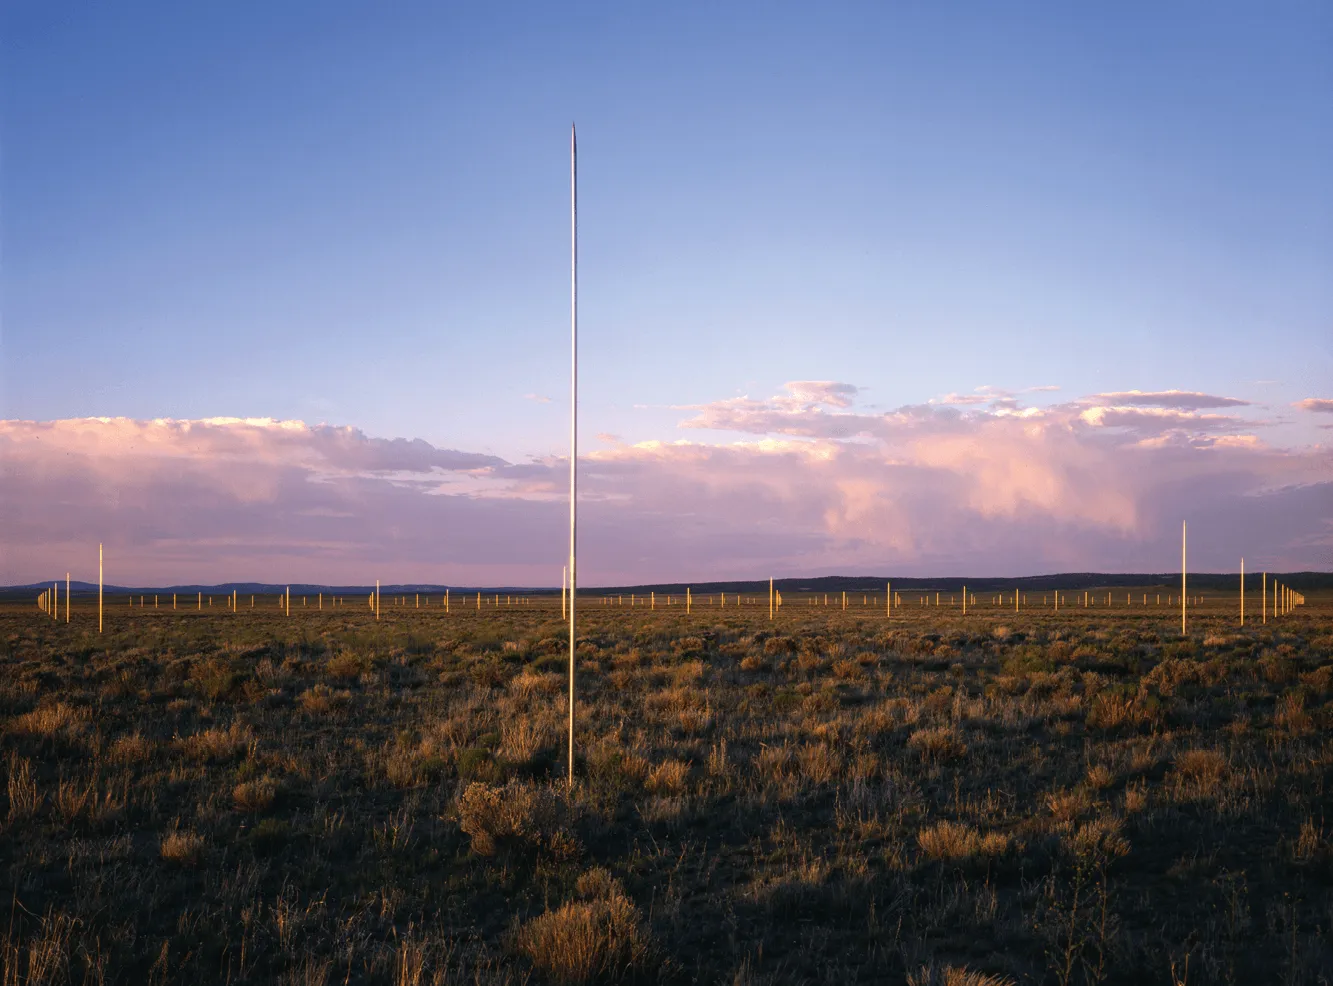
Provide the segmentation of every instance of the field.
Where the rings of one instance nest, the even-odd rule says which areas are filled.
[[[310,600],[284,617],[271,597],[238,611],[108,604],[104,635],[85,601],[66,626],[25,603],[0,607],[0,751],[7,783],[0,811],[0,862],[10,885],[0,983],[483,983],[1004,983],[1325,983],[1333,978],[1333,598],[1317,597],[1290,615],[1238,628],[1232,600],[1204,600],[1181,639],[1178,611],[1162,606],[1037,608],[922,606],[913,595],[891,620],[879,607],[792,597],[772,622],[763,597],[743,607],[588,604],[580,610],[577,784],[563,780],[567,637],[551,597],[498,607],[386,605],[377,622],[362,597],[339,609]]]

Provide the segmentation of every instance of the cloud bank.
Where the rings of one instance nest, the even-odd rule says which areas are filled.
[[[734,398],[686,408],[681,440],[615,441],[580,458],[582,584],[847,573],[1012,575],[1062,570],[1170,570],[1177,564],[1179,522],[1191,523],[1191,568],[1235,570],[1242,553],[1251,569],[1327,568],[1333,541],[1333,451],[1323,445],[1285,450],[1265,444],[1250,422],[1218,410],[1245,407],[1239,399],[1179,391],[1105,393],[1049,407],[1023,407],[1018,393],[980,388],[984,402],[947,400],[874,412],[857,408],[858,387],[831,381],[796,381],[770,399]],[[96,543],[107,543],[109,581],[124,583],[235,580],[343,582],[428,581],[466,585],[557,584],[565,548],[567,461],[556,456],[523,462],[299,422],[236,418],[197,421],[106,419],[0,422],[0,583],[26,582],[71,571],[76,578],[95,576]],[[718,430],[744,437],[722,442]]]

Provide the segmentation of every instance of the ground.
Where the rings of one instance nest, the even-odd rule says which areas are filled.
[[[18,602],[0,607],[0,747],[8,785],[0,819],[0,863],[13,889],[3,935],[3,984],[34,983],[808,983],[1316,983],[1333,981],[1333,741],[1333,597],[1243,628],[1226,598],[1205,599],[1181,638],[1178,611],[1155,605],[1041,607],[1032,592],[1023,612],[982,598],[965,617],[957,607],[905,605],[890,617],[877,601],[791,597],[772,621],[764,597],[720,610],[712,596],[650,609],[589,601],[580,617],[576,783],[566,785],[567,641],[557,599],[484,601],[483,609],[388,600],[377,622],[363,598],[337,609],[310,599],[284,616],[270,597],[240,608],[171,609],[111,600],[100,636],[94,607],[80,601],[69,625]]]

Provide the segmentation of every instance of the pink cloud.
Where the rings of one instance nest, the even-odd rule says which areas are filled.
[[[1167,408],[1194,410],[1213,408],[1251,406],[1251,402],[1235,398],[1212,395],[1200,392],[1176,390],[1150,392],[1132,391],[1112,392],[1094,395],[1086,400],[1103,404]]]
[[[1320,413],[1333,413],[1333,399],[1307,398],[1300,401],[1295,402],[1293,406],[1309,411]]]
[[[581,558],[585,584],[840,572],[1021,574],[1057,570],[1171,570],[1180,519],[1191,521],[1193,566],[1231,569],[1240,555],[1266,568],[1325,568],[1333,542],[1333,452],[1323,446],[1273,449],[1231,417],[1172,408],[1070,404],[1046,408],[906,406],[884,414],[853,409],[854,387],[806,382],[768,400],[737,399],[698,406],[689,427],[702,437],[719,428],[753,436],[744,442],[650,441],[596,449],[581,459]],[[554,457],[517,463],[406,439],[379,440],[354,429],[262,420],[150,421],[81,419],[51,422],[0,421],[0,583],[24,582],[58,573],[95,574],[96,543],[108,543],[108,579],[119,582],[246,580],[343,582],[440,581],[458,584],[556,584],[565,548],[567,461]]]

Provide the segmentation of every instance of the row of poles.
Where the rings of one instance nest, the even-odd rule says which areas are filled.
[[[684,606],[688,615],[695,604],[724,609],[763,605],[759,597],[723,592],[696,597],[688,587],[683,594],[665,594],[660,601],[654,592],[596,596],[602,607],[624,607],[628,597],[629,607],[656,611],[659,601],[666,607]],[[1071,608],[1069,592],[1042,593],[1040,604],[1029,600],[1029,592],[991,595],[979,605],[1020,611],[1037,606],[1058,610]],[[808,607],[848,609],[879,607],[879,595],[844,591],[834,594],[816,593],[803,600]],[[964,614],[979,607],[977,594],[964,587],[961,595],[927,590],[916,594],[917,605],[924,608],[961,607]],[[461,593],[462,602],[468,609],[531,607],[534,596],[476,592]],[[1303,594],[1273,581],[1273,615],[1288,611],[1304,601]],[[60,583],[56,582],[37,596],[37,607],[56,618],[60,617]],[[432,607],[431,594],[391,595],[391,607],[422,609]],[[1114,593],[1105,593],[1105,601],[1099,604],[1097,595],[1088,590],[1074,594],[1073,608],[1114,607]],[[886,583],[885,610],[887,617],[912,607],[901,592],[892,592],[891,583]],[[767,603],[772,619],[788,604],[781,591],[770,587]],[[290,586],[277,595],[277,607],[289,617],[293,605]],[[1261,620],[1268,621],[1268,577],[1263,573],[1261,584]],[[449,614],[456,608],[451,589],[438,596],[438,608]],[[382,597],[378,589],[367,596],[367,604],[378,620],[382,609]],[[229,611],[239,612],[239,591],[234,590],[222,597]],[[1163,606],[1162,595],[1141,593],[1141,607]],[[71,604],[70,575],[65,579],[64,620],[70,622]],[[347,607],[349,598],[329,593],[330,608]],[[1192,595],[1187,604],[1196,608],[1206,604],[1207,596]],[[1241,584],[1240,615],[1242,626],[1245,620],[1245,586]],[[180,610],[181,594],[171,593],[170,607],[173,611]],[[567,619],[567,592],[562,586],[561,619]],[[196,592],[196,610],[203,610],[205,599],[201,590]],[[316,593],[316,610],[323,611],[325,592]],[[148,593],[137,594],[139,608],[147,608]],[[256,594],[248,594],[248,609],[256,609]],[[161,594],[152,594],[154,610],[161,606]],[[1126,593],[1125,608],[1132,608],[1132,593]],[[308,606],[308,594],[300,597],[300,609]],[[136,594],[129,594],[128,606],[135,607]],[[1168,594],[1165,605],[1175,605],[1175,597]],[[211,609],[217,597],[210,595],[206,602]],[[854,601],[857,594],[863,595],[861,603]]]
[[[664,606],[683,605],[689,615],[695,602],[726,609],[729,597],[726,591],[697,598],[688,586],[683,595],[664,594]],[[1306,602],[1303,593],[1272,580],[1272,615],[1283,615]],[[37,606],[55,619],[60,619],[60,583],[53,582],[51,588],[38,594]],[[501,593],[465,593],[463,598],[481,612],[484,602],[501,609]],[[854,594],[862,594],[862,608],[878,604],[870,594],[842,592],[831,601],[843,611],[855,606]],[[886,582],[885,615],[889,617],[904,608],[902,593],[892,591],[892,582]],[[771,620],[785,605],[783,594],[770,578],[767,602]],[[573,597],[566,569],[562,571],[561,598],[561,619],[568,619]],[[1062,606],[1069,608],[1069,593],[1043,593],[1041,605],[1058,612]],[[643,607],[656,611],[656,591],[645,594],[629,593],[630,608]],[[1269,613],[1269,582],[1266,571],[1261,574],[1261,621],[1266,624]],[[99,633],[103,623],[103,548],[99,544],[99,578],[98,595]],[[381,616],[382,599],[379,581],[366,600],[377,621]],[[964,585],[961,594],[962,614],[977,606],[977,596]],[[735,608],[757,605],[760,600],[737,593],[730,595],[730,605]],[[71,618],[71,576],[65,574],[64,619],[67,624]],[[1244,562],[1242,558],[1240,582],[1240,625],[1246,621]],[[1014,613],[1030,606],[1027,593],[1015,591],[1011,597]],[[290,585],[278,597],[278,607],[290,617],[292,601]],[[504,606],[531,606],[531,597],[504,594]],[[830,607],[830,593],[815,594],[806,598],[806,605]],[[602,606],[624,606],[625,594],[600,597]],[[229,612],[240,611],[237,589],[225,596]],[[451,589],[440,595],[440,606],[447,615],[452,611]],[[1203,606],[1205,597],[1182,595],[1182,606]],[[1083,609],[1097,606],[1096,596],[1086,589],[1082,594]],[[990,595],[989,606],[1007,607],[1006,593]],[[931,607],[932,592],[926,590],[918,595],[919,606]],[[348,605],[346,596],[330,595],[331,608]],[[946,605],[943,592],[933,592],[933,606]],[[394,595],[393,603],[406,608],[409,597]],[[196,592],[196,610],[204,609],[203,592]],[[959,596],[948,594],[947,606],[958,606]],[[172,593],[171,609],[179,609],[179,593]],[[317,593],[317,610],[323,611],[324,592]],[[1113,594],[1107,591],[1104,606],[1113,607]],[[421,608],[423,595],[415,593],[414,608]],[[1148,607],[1148,593],[1141,593],[1141,606]],[[1132,607],[1132,593],[1126,593],[1125,606]],[[146,594],[139,595],[139,606],[146,607]],[[249,609],[255,609],[255,595],[249,595]],[[159,595],[153,595],[155,610],[159,605]],[[430,594],[425,594],[425,605],[430,606]],[[301,596],[302,608],[307,604],[307,596]],[[1159,607],[1162,602],[1160,592],[1155,601]],[[211,608],[215,597],[209,596],[208,604]],[[1172,597],[1168,596],[1167,605],[1173,605]],[[128,605],[135,605],[132,594]]]

